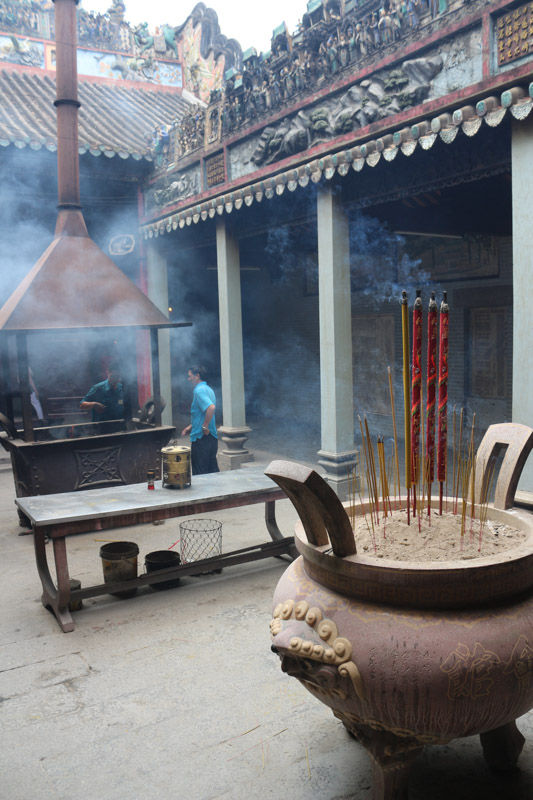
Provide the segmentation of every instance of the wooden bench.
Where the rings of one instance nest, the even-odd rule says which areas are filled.
[[[285,493],[257,467],[193,477],[191,487],[181,490],[162,488],[160,481],[156,482],[154,491],[148,490],[146,483],[75,492],[15,498],[20,511],[30,519],[33,532],[36,562],[43,589],[42,604],[54,613],[62,630],[67,633],[75,628],[68,603],[96,596],[123,591],[136,587],[209,571],[219,570],[225,567],[266,558],[287,555],[295,558],[294,537],[283,537],[278,528],[275,517],[275,502],[286,497]],[[67,557],[66,537],[74,534],[111,529],[250,505],[265,502],[265,523],[271,539],[262,544],[152,572],[127,581],[102,584],[71,591]],[[51,541],[54,557],[57,585],[53,581],[48,565],[46,547],[47,540]]]

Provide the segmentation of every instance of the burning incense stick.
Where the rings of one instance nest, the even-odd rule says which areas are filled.
[[[437,306],[434,292],[432,292],[428,310],[428,337],[427,360],[426,393],[426,450],[428,493],[428,516],[431,512],[431,485],[434,479],[435,451],[435,417],[436,395],[437,351]]]
[[[367,450],[369,458],[373,490],[374,506],[376,510],[376,519],[379,524],[379,492],[376,473],[375,462],[372,440],[370,435],[366,416],[365,415],[364,420],[367,442]]]
[[[439,483],[439,514],[442,516],[443,488],[446,477],[447,453],[447,402],[448,380],[448,334],[449,312],[446,291],[440,308],[439,355],[439,371],[438,418],[437,468],[437,479]]]
[[[457,466],[456,484],[454,488],[455,500],[454,513],[457,513],[458,500],[459,484],[459,467],[461,460],[462,438],[463,424],[464,408],[462,407],[460,412],[459,435]]]
[[[387,476],[385,449],[384,440],[383,436],[379,436],[377,445],[381,490],[384,516],[388,517],[387,504],[388,504],[390,513],[392,514]]]
[[[389,387],[391,402],[391,406],[394,437],[395,459],[396,472],[395,487],[397,480],[399,508],[401,508],[401,488],[399,466],[398,444],[396,424],[395,413],[394,397],[391,372],[391,369],[389,365],[388,370]]]
[[[475,423],[476,415],[474,412],[473,416],[471,434],[471,446],[472,460],[472,464],[471,495],[471,515],[472,525],[475,518],[475,490],[476,468],[475,438]]]
[[[407,521],[410,525],[410,499],[411,477],[411,449],[410,432],[411,422],[410,418],[411,414],[410,397],[409,340],[407,293],[403,290],[401,303],[402,307],[402,334],[403,356],[403,376],[404,398],[404,422],[405,444],[405,482],[407,493]]]
[[[453,494],[455,490],[455,480],[456,458],[456,406],[454,403],[453,410],[453,456],[452,460],[453,468],[452,493],[452,513],[453,511]]]
[[[480,518],[479,541],[479,546],[478,551],[481,552],[483,536],[488,513],[488,507],[491,495],[495,473],[495,463],[491,464],[489,460],[489,467],[487,470],[484,466],[483,472],[484,478],[482,489],[482,494],[480,498]]]
[[[411,444],[411,461],[412,465],[411,472],[413,485],[417,483],[419,474],[420,455],[419,457],[420,441],[421,411],[421,368],[422,346],[422,308],[421,291],[417,290],[413,313],[413,334],[411,414],[410,436]],[[413,514],[416,515],[416,498],[417,494],[416,490],[413,494]]]

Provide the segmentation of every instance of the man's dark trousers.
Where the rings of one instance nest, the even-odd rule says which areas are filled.
[[[202,436],[201,439],[196,440],[191,443],[191,460],[192,474],[195,475],[219,472],[219,469],[216,458],[218,446],[218,439],[210,434]]]

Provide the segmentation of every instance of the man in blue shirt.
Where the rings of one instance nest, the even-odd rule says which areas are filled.
[[[201,366],[192,366],[188,371],[188,380],[194,388],[191,409],[191,424],[182,430],[182,437],[190,433],[191,447],[191,466],[193,475],[212,473],[219,471],[216,457],[218,446],[218,440],[215,422],[216,399],[213,390],[206,384],[206,368]]]
[[[85,410],[92,410],[92,422],[99,422],[111,420],[122,420],[129,416],[123,384],[120,382],[121,376],[119,365],[112,362],[107,370],[107,379],[92,386],[80,403],[80,409]],[[115,430],[115,426],[105,426],[106,433]],[[116,426],[117,430],[123,428],[123,424]]]

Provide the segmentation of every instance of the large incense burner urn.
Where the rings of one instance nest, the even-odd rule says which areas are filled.
[[[271,626],[272,650],[279,655],[283,671],[299,680],[306,689],[327,706],[369,752],[373,761],[373,800],[399,800],[406,798],[409,767],[426,744],[444,744],[455,738],[480,734],[484,755],[491,768],[508,769],[514,766],[525,742],[514,721],[533,707],[533,515],[525,510],[498,508],[497,503],[508,504],[533,441],[533,431],[525,426],[498,426],[490,427],[477,454],[486,465],[502,442],[509,444],[489,512],[490,518],[526,532],[525,540],[503,555],[482,557],[469,561],[424,562],[388,561],[357,553],[350,518],[330,486],[315,471],[291,462],[273,461],[265,472],[285,490],[302,520],[295,527],[295,543],[300,555],[284,573],[275,591]]]

